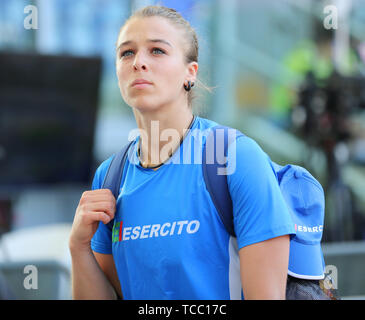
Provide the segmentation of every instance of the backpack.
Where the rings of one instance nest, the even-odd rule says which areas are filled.
[[[296,235],[291,237],[290,244],[290,252],[286,294],[286,299],[291,300],[303,299],[308,300],[322,300],[337,299],[335,288],[329,287],[327,283],[332,283],[330,279],[323,274],[325,266],[320,243],[323,231],[324,211],[324,192],[319,182],[305,169],[299,166],[290,164],[283,166],[271,161],[272,168],[277,178],[280,189],[293,219]],[[206,187],[227,231],[232,237],[236,237],[233,222],[233,207],[228,187],[226,174],[218,174],[219,170],[225,170],[225,162],[217,157],[227,155],[229,144],[236,138],[244,134],[232,128],[218,125],[212,128],[206,139],[202,156],[202,169]],[[119,190],[123,177],[123,171],[129,148],[134,141],[131,141],[115,154],[110,164],[104,180],[102,188],[109,188],[117,200],[119,194]],[[214,145],[224,145],[224,154],[214,153]],[[114,220],[108,223],[107,228],[112,229]],[[311,256],[307,257],[309,251]]]

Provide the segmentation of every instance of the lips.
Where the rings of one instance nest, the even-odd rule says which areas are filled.
[[[150,85],[152,85],[152,82],[149,81],[144,79],[135,79],[137,80],[133,81],[131,86],[134,87],[144,87]]]

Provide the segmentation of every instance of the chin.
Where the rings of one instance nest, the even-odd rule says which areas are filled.
[[[127,103],[133,108],[135,108],[141,112],[146,112],[154,110],[157,110],[161,104],[160,102],[154,101],[154,99],[150,97],[136,97],[138,98],[130,99]]]

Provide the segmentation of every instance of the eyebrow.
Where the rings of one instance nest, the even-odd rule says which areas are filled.
[[[158,42],[163,43],[171,47],[173,46],[167,41],[162,39],[150,39],[146,41],[149,42],[156,43]],[[129,40],[124,42],[123,42],[118,46],[116,50],[117,50],[121,47],[133,43],[133,41]]]

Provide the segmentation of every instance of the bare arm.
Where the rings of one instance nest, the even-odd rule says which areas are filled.
[[[285,294],[289,255],[289,235],[282,236],[257,243],[241,248],[239,252],[240,262],[240,269],[243,291],[245,299],[256,299],[263,300],[268,299],[270,300],[285,299]]]
[[[95,252],[93,252],[96,259],[100,267],[103,271],[103,272],[111,284],[114,290],[117,294],[119,298],[123,299],[123,297],[121,287],[116,269],[113,256],[110,254],[103,254]]]
[[[96,300],[115,300],[117,297],[115,290],[106,275],[101,268],[94,255],[91,249],[87,250],[74,250],[70,248],[72,259],[72,298],[77,300],[81,299]]]
[[[117,299],[116,289],[118,292],[118,286],[114,289],[113,285],[117,282],[117,278],[113,259],[111,255],[94,255],[90,247],[91,240],[97,229],[100,221],[106,224],[114,218],[115,208],[115,199],[110,190],[104,189],[89,191],[84,192],[77,207],[71,232],[69,243],[72,261],[72,295],[73,299]]]

